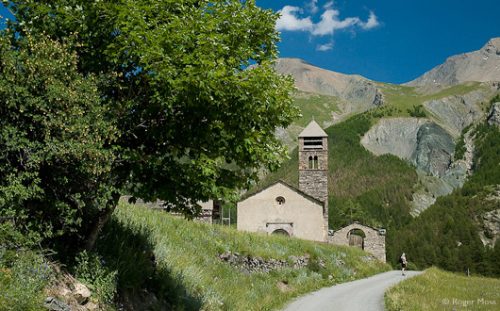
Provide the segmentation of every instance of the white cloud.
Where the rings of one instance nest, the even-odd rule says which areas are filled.
[[[301,8],[293,6],[285,6],[279,11],[280,17],[276,24],[276,29],[280,31],[305,31],[314,36],[318,36],[333,35],[336,30],[348,29],[350,28],[359,27],[365,30],[369,30],[375,28],[381,24],[373,11],[370,11],[369,17],[367,21],[363,21],[358,17],[348,17],[344,19],[340,19],[340,11],[333,8],[334,2],[329,0],[323,7],[325,11],[320,15],[320,22],[314,23],[311,16],[302,17],[298,16],[303,12]],[[318,12],[317,0],[311,0],[307,5],[310,12]]]
[[[330,1],[326,3],[323,7],[325,10],[332,9],[334,5],[334,1]]]
[[[313,27],[313,23],[310,17],[300,18],[296,15],[302,11],[299,7],[289,6],[285,6],[279,11],[280,15],[281,15],[276,24],[276,30],[299,31],[311,31]]]
[[[319,23],[315,24],[312,33],[314,35],[322,36],[324,35],[333,34],[335,30],[344,29],[355,25],[361,22],[358,17],[349,17],[343,20],[338,19],[340,13],[338,10],[328,9],[321,15],[321,19]]]
[[[333,42],[329,42],[329,43],[317,45],[316,48],[317,51],[321,51],[323,52],[328,51],[333,49]]]
[[[367,22],[365,22],[360,24],[363,29],[367,30],[372,29],[380,25],[380,24],[377,17],[372,10],[371,12],[370,10],[370,14],[368,19]]]
[[[312,14],[316,14],[317,13],[319,9],[317,5],[318,0],[311,0],[310,2],[306,4],[306,6],[308,9]]]

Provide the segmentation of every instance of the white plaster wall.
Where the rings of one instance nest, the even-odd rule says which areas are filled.
[[[277,183],[264,190],[238,203],[237,226],[238,230],[253,232],[263,232],[270,233],[280,227],[279,224],[283,224],[284,229],[289,232],[292,231],[292,236],[304,239],[318,241],[327,241],[327,232],[324,225],[323,208],[322,204],[312,200],[296,192],[282,183]],[[284,205],[279,205],[275,198],[282,195],[285,199]]]

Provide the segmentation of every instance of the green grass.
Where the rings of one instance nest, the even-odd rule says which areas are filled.
[[[302,117],[294,123],[303,128],[314,118],[322,126],[326,121],[327,125],[332,123],[332,112],[339,112],[339,99],[335,97],[297,91],[294,95],[294,103],[301,111]]]
[[[379,108],[383,111],[393,116],[410,117],[410,111],[412,111],[418,107],[422,106],[424,102],[431,100],[435,100],[454,95],[463,95],[479,89],[484,88],[479,82],[471,82],[453,86],[434,93],[426,94],[419,93],[414,87],[400,85],[386,84],[379,84],[385,97],[386,103],[383,107]]]
[[[47,260],[41,255],[33,251],[20,249],[16,250],[7,250],[0,247],[0,310],[18,311],[42,310],[44,300],[47,296],[44,296],[44,288],[49,285],[53,277],[54,273]]]
[[[416,310],[422,311],[453,310],[500,310],[500,279],[487,278],[481,277],[468,277],[443,271],[436,268],[430,268],[423,274],[404,281],[389,290],[385,296],[386,309],[389,311],[396,311],[403,310],[407,311]]]
[[[323,127],[330,126],[333,122],[332,112],[340,112],[339,106],[340,100],[336,97],[310,93],[299,91],[293,93],[294,105],[300,109],[302,116],[286,129],[287,134],[281,137],[283,144],[287,146],[291,152],[297,145],[297,136],[312,119],[314,119]]]
[[[367,254],[356,248],[335,246],[290,238],[240,232],[225,226],[201,224],[174,217],[166,213],[121,203],[114,214],[111,222],[105,230],[97,247],[109,266],[118,270],[119,291],[128,292],[144,287],[156,293],[158,298],[166,300],[169,308],[175,310],[269,310],[281,307],[293,297],[327,286],[367,276],[387,270],[388,266],[372,259],[368,260]],[[267,273],[245,273],[219,259],[218,255],[226,251],[237,252],[246,256],[289,260],[289,256],[303,256],[307,254],[311,256],[312,264],[300,269],[285,268]],[[320,259],[324,261],[325,267],[321,267],[316,264]],[[280,289],[279,283],[287,283],[286,290]],[[156,265],[151,265],[151,257],[155,257]]]

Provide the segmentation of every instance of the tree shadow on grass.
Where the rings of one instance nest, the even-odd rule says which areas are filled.
[[[104,260],[107,267],[118,272],[118,304],[122,306],[124,310],[185,310],[189,311],[200,310],[202,306],[201,299],[192,295],[183,285],[181,279],[172,274],[168,267],[156,262],[154,254],[154,247],[148,238],[147,232],[140,232],[128,227],[112,218],[104,229],[97,243],[96,250]]]

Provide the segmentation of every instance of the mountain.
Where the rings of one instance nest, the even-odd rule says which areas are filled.
[[[487,82],[492,81],[500,81],[500,38],[493,38],[484,46],[480,50],[453,56],[449,58],[442,64],[436,67],[414,80],[405,84],[409,86],[418,86],[441,85],[447,86],[454,85],[469,81]]]
[[[327,70],[317,67],[297,58],[281,58],[276,61],[275,66],[276,71],[282,74],[292,76],[295,82],[296,91],[294,97],[296,106],[301,109],[303,117],[286,129],[278,129],[277,135],[291,151],[297,144],[296,135],[301,132],[306,124],[313,118],[324,128],[328,127],[345,119],[349,116],[378,107],[384,104],[384,97],[380,88],[380,84],[358,75],[349,75]]]
[[[358,75],[348,75],[322,69],[298,59],[279,59],[276,64],[276,71],[293,76],[297,90],[294,94],[295,103],[302,111],[302,117],[286,129],[281,129],[276,133],[291,149],[290,158],[281,169],[268,175],[250,191],[256,191],[279,179],[294,185],[298,183],[296,140],[298,132],[313,118],[329,133],[329,207],[329,226],[335,229],[357,220],[369,225],[387,227],[387,261],[395,263],[402,250],[410,250],[415,257],[423,257],[416,261],[421,269],[431,264],[452,269],[443,263],[451,260],[457,269],[466,265],[476,272],[492,275],[487,266],[471,265],[462,258],[476,257],[478,262],[492,262],[492,253],[484,250],[483,245],[491,248],[500,241],[499,219],[500,215],[499,153],[497,141],[500,105],[500,77],[495,75],[499,57],[499,39],[493,39],[479,51],[452,57],[444,64],[406,86],[372,81]],[[432,74],[444,78],[440,80],[429,78]],[[429,261],[424,257],[429,252]]]
[[[359,75],[349,75],[323,69],[312,65],[300,59],[294,58],[282,58],[277,60],[274,68],[280,73],[290,75],[294,78],[296,88],[301,91],[306,92],[336,97],[342,101],[348,103],[349,112],[358,112],[365,111],[375,106],[380,106],[383,102],[382,95],[376,83]]]
[[[363,112],[372,111],[375,116],[370,118],[372,125],[368,132],[362,133],[361,145],[375,155],[391,154],[408,162],[415,167],[418,175],[418,185],[414,187],[411,202],[411,212],[416,215],[433,204],[437,197],[449,194],[455,189],[461,187],[470,173],[472,162],[473,145],[468,135],[462,131],[485,118],[488,109],[487,104],[500,88],[500,83],[484,82],[466,82],[455,85],[422,85],[417,87],[376,82],[357,75],[347,75],[319,68],[299,59],[291,58],[281,58],[276,63],[276,70],[283,74],[289,74],[294,78],[297,91],[294,95],[296,105],[301,109],[303,117],[286,129],[279,129],[276,134],[292,151],[296,144],[296,136],[310,120],[314,119],[325,128],[344,121],[349,117]],[[467,150],[465,160],[454,158],[455,147],[458,141],[466,141]],[[490,53],[498,40],[493,39],[482,49]],[[482,72],[480,67],[476,72]]]

